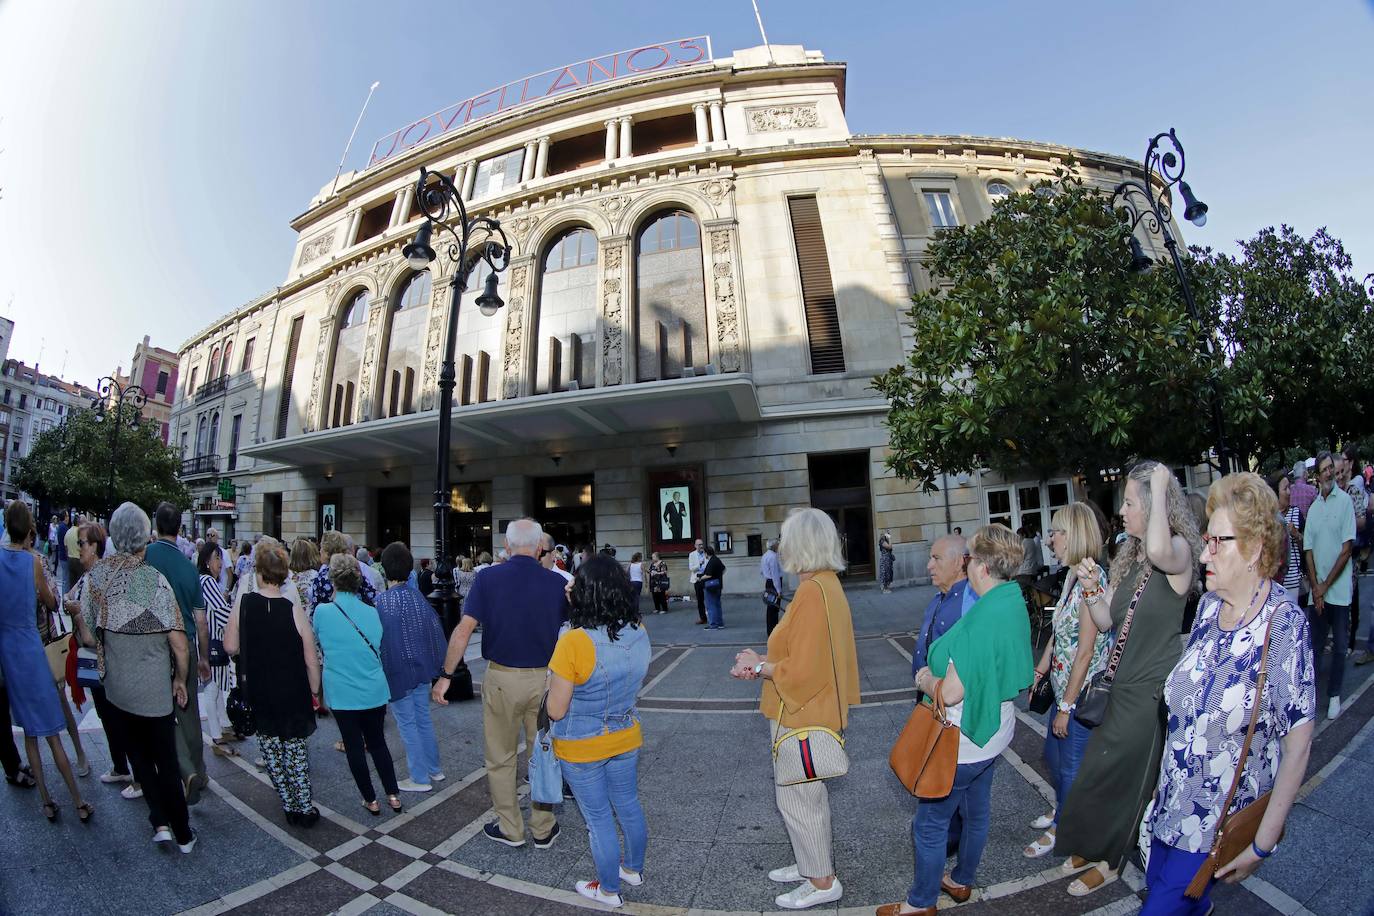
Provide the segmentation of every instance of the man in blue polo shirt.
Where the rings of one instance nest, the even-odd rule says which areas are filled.
[[[966,540],[960,535],[950,534],[939,539],[932,545],[927,568],[938,591],[927,606],[912,656],[912,675],[927,665],[928,648],[958,621],[978,597],[969,584],[965,566],[968,555]]]
[[[538,709],[545,689],[547,670],[561,627],[569,616],[564,577],[540,565],[537,559],[543,538],[541,526],[530,518],[509,522],[504,536],[509,560],[485,569],[475,578],[463,606],[461,620],[451,636],[441,676],[430,694],[437,705],[448,705],[445,696],[454,670],[463,657],[475,627],[482,625],[482,656],[488,663],[482,686],[485,765],[489,790],[498,819],[484,826],[484,834],[493,841],[516,848],[525,845],[525,825],[517,798],[516,760],[520,733],[524,730],[526,745],[532,747],[536,738]],[[560,831],[551,806],[531,803],[530,828],[536,848],[549,848]]]

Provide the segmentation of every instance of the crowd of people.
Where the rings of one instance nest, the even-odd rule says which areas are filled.
[[[10,785],[37,789],[45,818],[59,817],[38,741],[43,738],[80,821],[96,814],[79,781],[90,769],[66,702],[90,692],[107,737],[112,768],[99,778],[146,805],[153,839],[192,853],[197,841],[190,814],[207,784],[203,747],[228,757],[250,729],[288,824],[310,828],[321,816],[313,801],[309,739],[331,714],[362,806],[373,816],[404,810],[403,794],[430,792],[446,778],[430,708],[446,706],[471,640],[481,629],[483,753],[494,818],[481,833],[503,846],[551,848],[560,834],[556,805],[571,798],[587,827],[595,874],[574,884],[579,895],[614,908],[648,879],[649,836],[637,780],[645,732],[636,703],[652,656],[641,600],[646,583],[655,613],[667,611],[668,569],[658,553],[621,564],[608,549],[565,551],[531,518],[508,523],[501,552],[454,570],[462,613],[448,638],[424,591],[430,570],[400,542],[369,552],[336,530],[286,546],[267,536],[232,552],[211,531],[199,545],[185,542],[177,507],[120,505],[104,527],[79,518],[58,535],[65,551],[43,555],[29,507],[14,501],[3,514],[8,542],[0,553],[0,758]],[[1321,453],[1286,474],[1226,474],[1193,503],[1167,466],[1146,460],[1129,471],[1119,511],[1120,537],[1097,506],[1077,501],[1054,512],[1044,545],[1067,572],[1038,648],[1019,578],[1033,558],[1027,535],[995,523],[933,541],[927,568],[936,592],[914,632],[911,683],[958,735],[943,795],[918,799],[910,827],[914,869],[904,900],[878,908],[880,916],[935,913],[941,894],[959,903],[972,899],[990,828],[996,765],[1015,732],[1017,701],[1027,689],[1045,717],[1044,750],[1055,806],[1032,822],[1024,857],[1062,856],[1069,895],[1087,896],[1118,879],[1145,831],[1146,914],[1208,913],[1213,882],[1242,880],[1274,853],[1305,773],[1316,720],[1318,671],[1331,637],[1327,716],[1339,716],[1345,655],[1357,625],[1357,567],[1367,562],[1371,508],[1355,454]],[[832,834],[829,781],[848,772],[844,735],[861,694],[854,626],[841,578],[845,565],[840,536],[824,511],[797,508],[761,557],[767,648],[739,651],[729,676],[759,681],[778,810],[794,856],[768,876],[792,887],[775,901],[789,910],[834,903],[844,896]],[[522,811],[516,757],[546,730],[563,784],[562,799],[539,798]],[[698,539],[686,565],[702,626],[722,629],[723,560]],[[54,654],[53,621],[70,616],[77,652]],[[399,778],[384,726],[389,709],[403,744],[407,778]],[[881,586],[892,586],[892,540],[885,537]],[[10,738],[10,716],[24,733],[26,766]],[[96,681],[75,674],[89,660]],[[60,739],[71,734],[76,766]]]

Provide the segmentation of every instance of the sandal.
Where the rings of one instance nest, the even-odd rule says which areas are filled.
[[[381,813],[380,807],[378,802],[375,800],[371,802],[364,802],[363,807],[371,814],[375,817],[379,817]]]
[[[398,795],[390,795],[387,797],[389,806],[394,813],[400,813],[403,809],[403,805]]]
[[[1068,892],[1071,896],[1078,897],[1086,896],[1117,880],[1120,875],[1114,870],[1105,876],[1100,868],[1094,867],[1069,884]]]
[[[79,819],[83,824],[88,824],[93,817],[95,812],[94,807],[89,803],[84,802],[76,806]]]
[[[1062,863],[1060,867],[1061,873],[1065,876],[1070,876],[1075,875],[1096,864],[1080,856],[1072,855]]]
[[[1023,849],[1023,856],[1032,859],[1040,858],[1046,856],[1054,849],[1056,838],[1053,830],[1047,830],[1044,834]]]
[[[41,804],[41,809],[45,817],[50,823],[56,821],[60,810],[59,806],[55,802],[49,801]]]
[[[217,742],[212,744],[212,752],[217,756],[228,758],[241,756],[239,751],[231,746]]]
[[[32,788],[36,786],[37,782],[31,771],[30,767],[26,765],[19,768],[14,776],[5,775],[5,781],[11,785],[23,788]]]
[[[341,740],[335,742],[333,746],[335,750],[341,752],[345,752],[346,748],[344,742]]]

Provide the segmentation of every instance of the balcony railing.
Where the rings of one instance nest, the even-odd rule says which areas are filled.
[[[196,391],[194,396],[197,401],[209,397],[225,392],[228,386],[229,375],[222,375],[201,385]]]
[[[182,460],[180,477],[184,479],[198,476],[216,474],[219,470],[219,455],[204,455]]]

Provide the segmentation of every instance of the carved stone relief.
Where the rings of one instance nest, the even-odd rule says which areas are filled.
[[[783,106],[773,106],[747,109],[746,114],[751,132],[772,132],[823,127],[815,103],[806,103]]]
[[[624,311],[623,282],[621,276],[624,259],[624,243],[619,241],[602,245],[603,281],[601,310],[604,324],[602,339],[602,384],[608,386],[621,384],[624,379]]]
[[[503,364],[503,397],[507,399],[517,398],[520,394],[522,366],[524,311],[528,273],[528,265],[511,267]]]
[[[432,282],[429,321],[426,335],[425,358],[422,372],[421,395],[421,410],[434,409],[437,405],[437,380],[440,361],[444,344],[446,310],[442,303],[446,302],[450,291],[447,283]]]
[[[374,302],[369,310],[368,323],[365,339],[359,389],[357,415],[360,423],[372,419],[373,403],[372,393],[376,372],[376,355],[382,320],[387,310],[384,302]]]
[[[701,187],[702,192],[713,204],[718,205],[733,191],[733,181],[716,178],[703,183]]]
[[[722,372],[735,372],[741,369],[741,349],[738,306],[733,273],[733,228],[723,228],[710,231],[713,290],[719,357]]]
[[[317,413],[320,403],[320,391],[326,364],[330,355],[329,350],[333,332],[334,316],[331,314],[321,319],[318,341],[315,357],[315,363],[305,422],[305,431],[309,432],[315,429],[317,424]]]
[[[331,230],[310,240],[303,245],[298,266],[302,266],[323,257],[332,249],[335,237],[335,231]]]

